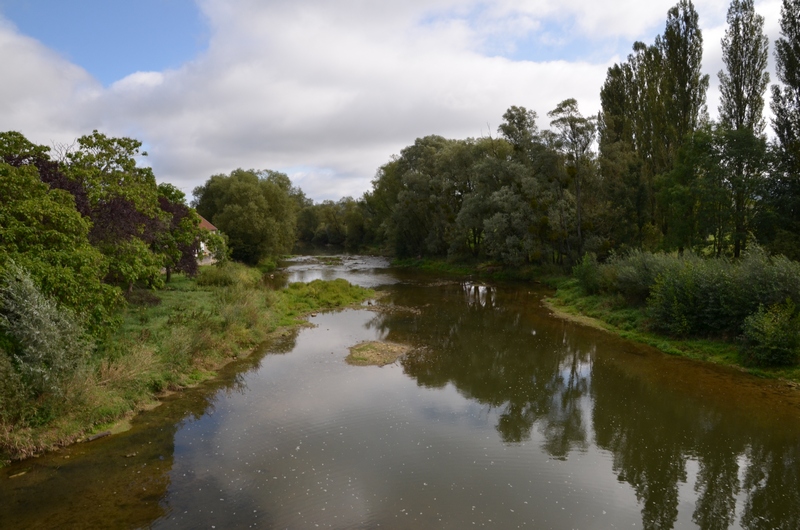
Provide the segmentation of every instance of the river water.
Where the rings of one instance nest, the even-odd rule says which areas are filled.
[[[167,399],[162,406],[137,418],[131,431],[0,469],[0,528],[546,528],[562,529],[659,528],[800,528],[800,395],[785,384],[760,380],[726,369],[669,357],[600,332],[553,318],[540,302],[546,291],[524,284],[496,284],[390,269],[383,259],[347,256],[333,259],[299,258],[290,263],[278,282],[341,278],[386,292],[377,304],[310,317],[312,324],[266,346],[262,355],[226,368],[218,380]],[[348,366],[344,361],[348,347],[365,340],[388,340],[413,346],[406,358],[382,368]]]

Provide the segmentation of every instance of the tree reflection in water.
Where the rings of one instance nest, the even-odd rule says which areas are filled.
[[[596,446],[611,453],[613,473],[632,487],[641,508],[643,526],[648,529],[672,528],[677,520],[682,486],[688,481],[687,462],[695,460],[693,521],[702,529],[729,528],[737,523],[745,528],[800,528],[800,447],[796,425],[773,436],[751,420],[644,377],[625,365],[625,357],[598,355],[595,343],[570,332],[569,325],[532,316],[519,289],[500,290],[480,284],[465,283],[431,291],[443,299],[419,305],[419,291],[398,289],[390,302],[398,306],[423,306],[423,312],[397,311],[377,316],[371,324],[385,332],[387,339],[414,344],[417,348],[402,361],[403,369],[422,386],[439,388],[451,383],[463,395],[499,411],[496,428],[505,443],[519,443],[530,439],[534,428],[543,435],[542,449],[555,458],[566,459],[573,450],[586,451],[592,438]]]

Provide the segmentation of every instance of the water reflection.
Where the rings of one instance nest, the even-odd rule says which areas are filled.
[[[537,421],[545,440],[543,447],[552,457],[565,458],[572,449],[585,449],[587,445],[586,419],[589,403],[584,398],[590,390],[592,346],[575,341],[559,322],[533,319],[523,303],[515,307],[507,292],[502,299],[495,287],[465,283],[440,287],[435,294],[440,302],[423,304],[420,314],[399,312],[382,315],[374,324],[387,332],[389,340],[417,341],[421,346],[402,361],[405,371],[425,387],[440,388],[451,382],[466,397],[500,410],[496,430],[506,443],[519,443],[530,439],[532,430]],[[410,291],[411,300],[406,298],[403,289],[389,300],[400,307],[414,302],[416,291]]]
[[[271,345],[268,356],[237,368],[221,381],[170,400],[153,413],[139,417],[133,431],[4,470],[0,485],[0,527],[249,527],[315,527],[462,528],[466,526],[584,528],[641,527],[648,528],[800,528],[800,402],[795,393],[728,371],[670,358],[550,317],[539,303],[540,294],[510,286],[439,279],[405,272],[386,282],[387,270],[352,272],[361,265],[351,263],[347,272],[388,290],[380,312],[354,311],[321,314],[311,320],[316,325]],[[343,361],[349,345],[374,338],[411,344],[415,349],[399,363],[382,368],[347,366]],[[336,261],[329,265],[305,263],[306,271],[341,267]],[[4,478],[26,468],[29,474],[12,480]]]
[[[403,313],[383,315],[373,324],[385,330],[393,340],[419,339],[424,345],[403,361],[404,370],[424,387],[440,388],[452,383],[463,395],[499,410],[496,428],[504,443],[517,443],[529,440],[534,429],[543,435],[542,449],[555,458],[567,459],[572,451],[586,451],[593,436],[595,444],[612,455],[612,468],[617,480],[631,485],[641,508],[641,521],[645,528],[673,528],[678,521],[682,489],[688,482],[687,463],[694,460],[697,470],[691,478],[696,496],[690,520],[701,528],[729,528],[738,524],[745,528],[800,528],[800,472],[798,428],[795,415],[787,438],[766,434],[780,428],[779,421],[771,421],[767,403],[757,423],[703,401],[702,391],[687,395],[627,370],[618,357],[607,358],[596,353],[596,346],[564,324],[532,318],[517,292],[499,294],[495,288],[466,282],[460,286],[440,289],[441,304],[426,303],[421,314]],[[396,305],[412,304],[416,295],[399,290],[392,300]],[[748,389],[738,389],[731,374],[728,392],[743,392],[752,400],[764,398]],[[673,375],[690,379],[694,374],[690,371]],[[645,362],[665,363],[651,355]],[[461,296],[463,309],[456,309]]]

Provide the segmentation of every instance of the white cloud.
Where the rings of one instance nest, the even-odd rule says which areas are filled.
[[[634,40],[649,42],[661,31],[672,0],[641,1],[527,0],[465,1],[453,0],[407,0],[403,2],[199,0],[212,32],[207,51],[178,69],[161,72],[136,72],[104,89],[83,70],[4,23],[0,23],[0,66],[14,75],[0,85],[0,129],[18,129],[37,143],[64,142],[97,128],[109,134],[133,136],[145,142],[156,176],[189,191],[212,175],[241,167],[285,170],[316,200],[366,192],[377,168],[416,138],[430,133],[462,138],[495,132],[505,109],[514,104],[536,109],[546,127],[546,112],[566,97],[576,97],[586,115],[599,110],[599,91],[608,66],[624,57]],[[518,61],[491,55],[498,42],[512,50],[517,39],[569,31],[605,46],[607,41],[620,41],[623,50],[596,62]],[[706,70],[716,85],[716,73],[721,67],[719,47],[728,3],[721,0],[696,1],[706,37]],[[774,0],[757,5],[770,27],[777,26],[777,14],[767,15],[780,2]],[[716,114],[716,103],[709,102],[709,111]]]
[[[43,143],[68,142],[85,130],[85,123],[74,112],[75,105],[98,96],[102,87],[83,69],[69,62],[33,39],[20,35],[14,26],[0,17],[0,70],[4,73],[0,88],[0,130],[17,130],[33,138],[46,139]]]

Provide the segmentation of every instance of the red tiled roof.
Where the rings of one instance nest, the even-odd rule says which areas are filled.
[[[218,229],[202,216],[198,215],[201,220],[199,227],[206,230],[214,232],[218,230]]]

